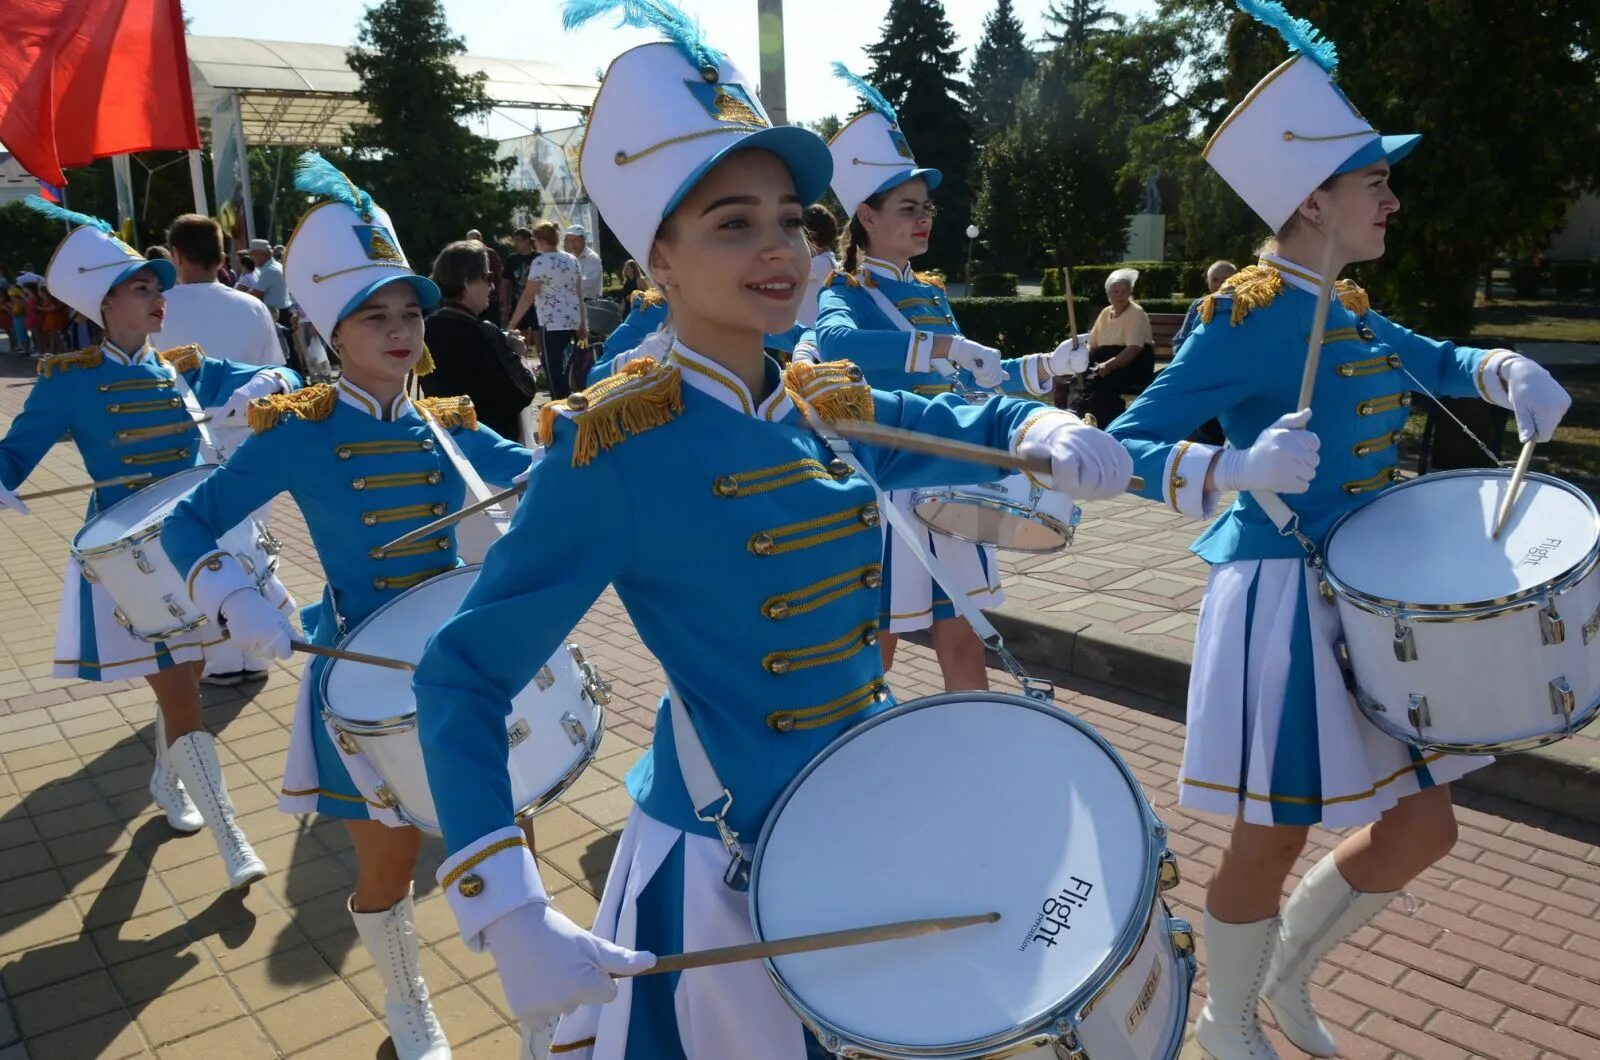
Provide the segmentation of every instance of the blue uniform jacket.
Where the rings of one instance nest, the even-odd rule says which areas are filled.
[[[1208,514],[1203,485],[1215,448],[1184,440],[1203,422],[1217,416],[1232,447],[1245,448],[1297,402],[1316,301],[1317,275],[1294,263],[1273,257],[1234,276],[1200,309],[1201,322],[1171,363],[1108,430],[1133,453],[1136,473],[1145,479],[1144,495],[1198,518]],[[1362,505],[1398,478],[1396,443],[1410,411],[1414,378],[1430,391],[1443,396],[1484,395],[1480,369],[1488,352],[1420,336],[1370,309],[1362,289],[1342,280],[1329,310],[1308,428],[1320,437],[1320,464],[1308,493],[1283,497],[1300,518],[1302,531],[1319,543],[1340,515]],[[1252,497],[1244,495],[1203,533],[1192,550],[1210,563],[1302,556],[1295,538],[1281,535]]]

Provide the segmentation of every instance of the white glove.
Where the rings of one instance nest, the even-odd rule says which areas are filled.
[[[1050,355],[1047,363],[1051,374],[1056,377],[1073,376],[1085,372],[1089,366],[1088,334],[1083,334],[1069,339],[1059,344]]]
[[[30,508],[12,491],[0,485],[0,507],[8,508],[24,515],[31,515]]]
[[[526,1026],[538,1027],[552,1015],[567,1014],[584,1005],[608,1003],[618,995],[613,975],[649,970],[657,961],[652,953],[625,949],[582,929],[544,901],[522,905],[489,924],[483,931],[484,939],[495,960],[500,981],[513,1015]]]
[[[1282,494],[1306,493],[1318,465],[1320,439],[1306,428],[1312,411],[1307,409],[1281,417],[1261,433],[1253,445],[1245,450],[1225,449],[1215,464],[1213,480],[1218,491],[1269,491]]]
[[[255,374],[238,387],[215,414],[212,419],[217,420],[243,419],[246,415],[249,403],[257,398],[288,390],[287,380],[279,373],[267,369]]]
[[[1051,488],[1076,500],[1091,500],[1115,497],[1126,491],[1133,473],[1133,461],[1126,448],[1102,430],[1081,424],[1063,426],[1038,440],[1026,439],[1019,445],[1017,451],[1019,456],[1049,459],[1051,466]]]
[[[230,641],[246,654],[264,658],[286,659],[290,657],[294,629],[284,614],[270,604],[259,592],[252,589],[241,589],[227,596],[220,606],[220,616],[227,629]]]
[[[985,389],[992,389],[999,386],[1005,379],[1004,370],[1001,366],[1001,353],[997,350],[955,335],[951,342],[947,356],[952,363],[967,369],[971,372],[978,387]]]
[[[1547,442],[1552,438],[1557,426],[1571,405],[1571,397],[1545,368],[1527,357],[1515,356],[1505,361],[1504,372],[1510,404],[1517,421],[1520,441],[1526,443],[1530,441]]]

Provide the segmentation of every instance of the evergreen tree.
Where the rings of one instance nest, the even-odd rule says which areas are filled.
[[[1057,54],[1063,55],[1069,64],[1080,67],[1084,64],[1097,37],[1108,31],[1105,27],[1117,28],[1122,25],[1122,17],[1107,10],[1103,0],[1053,0],[1043,16],[1051,29],[1045,32],[1044,39],[1056,46]]]
[[[462,123],[489,110],[483,75],[463,75],[451,60],[466,50],[461,38],[450,34],[441,0],[382,0],[367,10],[348,62],[362,82],[355,96],[368,107],[373,120],[347,133],[350,174],[390,212],[414,269],[425,272],[441,247],[474,226],[490,234],[508,229],[513,208],[530,200],[528,196],[502,187],[513,161],[496,159],[496,141],[474,133]]]
[[[969,73],[973,123],[979,142],[986,143],[1012,122],[1022,89],[1034,72],[1036,60],[1027,45],[1021,21],[1015,14],[1011,0],[998,0],[996,8],[985,18],[982,36],[974,51]]]
[[[896,108],[902,128],[921,166],[940,169],[944,180],[933,194],[942,212],[933,228],[929,252],[917,263],[924,267],[950,269],[964,260],[967,227],[971,218],[974,151],[971,123],[967,111],[967,86],[959,80],[961,59],[954,32],[940,0],[891,0],[883,25],[882,40],[866,50],[874,65],[868,78]]]

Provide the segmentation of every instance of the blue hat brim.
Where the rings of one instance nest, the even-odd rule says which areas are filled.
[[[442,297],[439,288],[431,279],[412,273],[404,273],[381,278],[357,292],[339,312],[337,320],[341,321],[355,310],[375,292],[392,283],[404,281],[409,283],[415,290],[421,307],[425,312],[438,305]]]
[[[662,220],[669,216],[708,172],[734,152],[749,150],[766,150],[778,156],[789,169],[798,195],[804,205],[809,205],[819,200],[828,187],[833,175],[833,160],[826,143],[815,133],[802,127],[785,125],[768,128],[745,137],[708,158],[685,179],[663,209]]]
[[[1421,138],[1421,134],[1381,135],[1359,149],[1335,170],[1335,175],[1356,171],[1386,160],[1392,167],[1412,152]]]
[[[882,194],[912,180],[920,178],[924,180],[929,191],[936,189],[942,181],[942,172],[935,168],[912,168],[891,177],[873,191],[873,196]]]
[[[141,270],[148,268],[156,273],[161,291],[170,290],[176,284],[177,274],[175,265],[169,260],[157,258],[141,261],[130,265],[117,275],[110,286],[113,288],[131,278]]]

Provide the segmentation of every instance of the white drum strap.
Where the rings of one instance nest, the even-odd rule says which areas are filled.
[[[210,458],[205,458],[202,452],[204,462],[220,464],[225,460],[225,453],[206,423],[202,421],[205,413],[182,373],[173,367],[175,390],[184,404],[185,414],[193,420],[200,437],[203,450],[210,449]]]
[[[1276,527],[1281,535],[1294,537],[1307,554],[1307,562],[1319,570],[1322,565],[1322,558],[1316,543],[1299,529],[1299,517],[1277,493],[1268,491],[1251,491],[1251,495]]]
[[[714,826],[729,856],[729,865],[724,874],[724,884],[737,891],[748,891],[751,865],[745,854],[738,834],[725,820],[734,802],[733,796],[714,768],[681,696],[669,676],[667,686],[672,728],[679,766],[697,820]]]
[[[418,409],[419,413],[428,425],[436,441],[461,477],[474,501],[482,501],[491,495],[490,489],[472,465],[448,430],[432,417]],[[499,504],[485,510],[499,534],[503,535],[509,528],[509,516]]]

